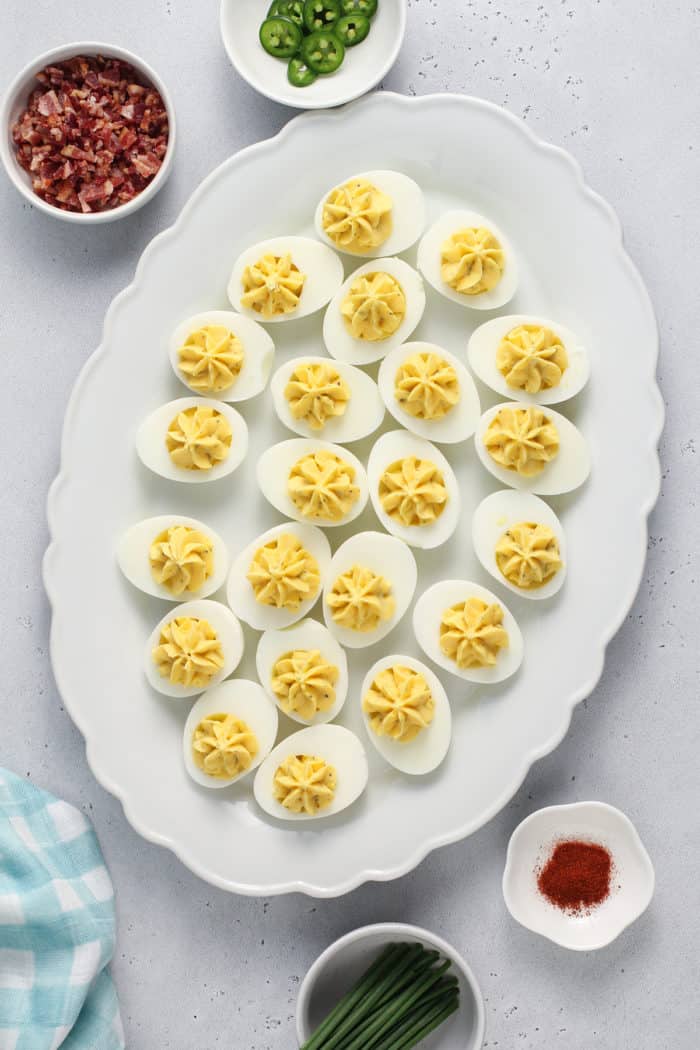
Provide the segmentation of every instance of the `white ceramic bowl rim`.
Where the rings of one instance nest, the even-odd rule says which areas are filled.
[[[176,138],[176,119],[172,99],[166,85],[152,67],[137,55],[121,46],[93,41],[77,41],[54,47],[33,59],[18,72],[4,94],[0,106],[0,157],[9,177],[17,189],[31,204],[44,213],[69,222],[94,225],[115,220],[133,213],[150,200],[164,184],[172,168]],[[17,161],[11,138],[11,113],[21,95],[28,95],[29,89],[26,82],[48,65],[83,54],[113,57],[129,63],[158,90],[163,100],[168,117],[168,145],[161,166],[151,182],[133,199],[112,209],[100,212],[84,213],[64,211],[46,202],[33,191],[27,180],[26,174]]]

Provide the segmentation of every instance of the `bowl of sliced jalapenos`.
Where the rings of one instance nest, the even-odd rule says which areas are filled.
[[[287,105],[306,109],[325,108],[342,104],[370,90],[384,77],[396,60],[405,33],[407,0],[247,0],[244,5],[235,0],[222,0],[220,18],[222,39],[234,68],[254,88],[269,98]]]

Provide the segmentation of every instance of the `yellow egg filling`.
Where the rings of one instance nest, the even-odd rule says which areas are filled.
[[[559,436],[555,423],[538,407],[524,406],[519,408],[503,408],[495,415],[484,434],[484,446],[493,460],[499,465],[524,477],[535,477],[557,456],[559,449]]]
[[[497,603],[488,604],[477,597],[471,597],[464,602],[456,604],[443,612],[440,627],[440,648],[444,655],[455,662],[460,669],[490,667],[496,664],[499,651],[509,645],[508,633],[503,626],[503,608]]]
[[[327,197],[322,212],[322,229],[338,248],[349,253],[364,252],[378,247],[386,241],[392,232],[392,199],[365,179],[354,179],[334,189]]]
[[[266,319],[295,312],[299,305],[306,277],[293,262],[290,253],[280,257],[268,252],[254,264],[245,267],[242,277],[243,294],[240,301],[243,307],[251,309]]]
[[[431,690],[423,674],[402,665],[395,665],[381,671],[375,678],[363,699],[362,708],[368,716],[371,729],[379,736],[387,736],[404,743],[414,740],[434,719],[435,703]]]
[[[411,355],[404,360],[396,373],[394,395],[398,404],[413,417],[430,421],[441,419],[458,403],[460,395],[459,381],[455,370],[450,363],[435,353],[419,352]]]
[[[528,590],[539,588],[549,581],[562,567],[558,541],[554,533],[548,526],[530,522],[521,522],[510,527],[498,541],[495,551],[496,563],[504,578],[521,589]]]
[[[232,779],[247,771],[250,767],[259,750],[257,736],[245,722],[228,713],[213,713],[201,720],[196,727],[192,736],[192,754],[195,765],[204,773],[217,779]]]
[[[283,533],[256,550],[251,562],[247,575],[257,601],[262,604],[282,609],[295,610],[303,603],[317,596],[320,584],[320,573],[317,561],[292,533]]]
[[[208,471],[226,459],[230,451],[233,437],[231,426],[227,418],[216,409],[206,406],[194,406],[179,413],[169,425],[166,437],[166,445],[172,461],[179,469]]]
[[[478,295],[493,289],[501,279],[505,265],[505,254],[499,241],[489,229],[482,227],[469,227],[455,232],[441,246],[441,277],[444,283],[460,294],[471,296]]]
[[[283,711],[288,714],[293,713],[308,721],[314,718],[318,713],[328,711],[335,704],[336,694],[335,686],[339,677],[339,669],[324,658],[319,650],[294,650],[281,655],[272,668],[272,689]]]
[[[555,332],[544,326],[527,324],[517,326],[509,331],[500,342],[496,354],[496,365],[510,387],[532,394],[557,387],[568,366],[568,356],[565,347]]]
[[[353,338],[369,342],[382,341],[388,338],[397,331],[404,319],[406,312],[406,298],[400,283],[387,271],[362,274],[353,281],[347,294],[341,305],[341,313],[346,329]]]
[[[320,757],[303,755],[289,755],[276,771],[273,780],[273,791],[275,799],[286,809],[294,813],[303,813],[313,816],[333,803],[337,784],[337,776],[335,768]]]
[[[189,687],[207,687],[212,679],[224,666],[224,655],[222,645],[216,631],[207,620],[193,617],[178,617],[166,623],[160,630],[159,644],[152,650],[152,657],[161,677],[168,678],[171,683]]]
[[[333,620],[341,627],[360,632],[369,632],[375,630],[380,623],[391,618],[395,610],[395,602],[390,581],[366,567],[355,565],[337,578],[327,598],[327,602],[332,614]]]
[[[345,413],[351,394],[349,386],[332,365],[323,363],[306,363],[298,365],[290,377],[285,389],[284,394],[294,419],[306,422],[313,430],[321,430],[329,419],[340,417]]]
[[[314,520],[340,521],[347,516],[360,495],[360,489],[355,483],[355,468],[335,454],[326,450],[320,450],[303,457],[295,463],[290,472],[287,487],[290,498],[303,517]]]
[[[199,530],[183,525],[175,525],[164,530],[156,536],[149,549],[149,561],[153,579],[176,597],[184,593],[194,594],[199,591],[214,570],[214,550],[212,540]]]
[[[236,335],[226,327],[221,325],[207,325],[189,333],[178,352],[179,369],[187,385],[197,393],[209,394],[227,390],[236,382],[244,363],[244,352],[242,343]]]
[[[383,510],[393,519],[404,526],[422,526],[434,523],[443,512],[449,498],[443,475],[439,468],[431,461],[414,456],[410,456],[393,463],[385,469],[379,480],[379,497]]]

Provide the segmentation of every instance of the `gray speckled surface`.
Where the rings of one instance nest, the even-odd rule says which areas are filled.
[[[540,135],[571,150],[582,163],[589,183],[613,204],[623,221],[628,246],[651,290],[662,332],[661,383],[670,411],[662,448],[664,492],[650,523],[649,559],[638,600],[609,651],[605,674],[595,693],[578,708],[565,743],[532,770],[519,794],[500,815],[470,840],[435,853],[400,883],[365,886],[344,899],[318,903],[298,896],[267,901],[235,898],[206,886],[168,853],[141,840],[127,825],[119,805],[96,784],[85,763],[82,739],[60,705],[47,657],[48,609],[40,580],[40,560],[46,543],[45,494],[57,467],[62,416],[72,382],[98,339],[108,301],[130,280],[138,256],[153,234],[170,224],[193,187],[230,152],[277,131],[291,114],[259,97],[232,73],[218,40],[216,0],[96,0],[88,5],[3,0],[0,56],[3,79],[42,49],[73,39],[104,39],[131,47],[153,63],[173,89],[180,122],[181,143],[173,179],[154,203],[131,220],[85,233],[50,220],[24,205],[4,178],[0,179],[0,341],[3,363],[0,417],[3,421],[2,666],[0,761],[82,807],[95,823],[118,892],[119,936],[114,969],[131,1049],[290,1048],[295,995],[306,966],[331,939],[362,922],[398,918],[426,925],[450,938],[471,961],[487,998],[487,1047],[583,1050],[689,1049],[697,1046],[699,963],[694,934],[700,852],[694,806],[699,798],[697,613],[697,434],[700,415],[694,335],[700,303],[697,256],[700,141],[698,127],[700,7],[689,2],[489,0],[410,0],[408,40],[384,87],[417,94],[447,89],[485,96],[524,118]],[[499,886],[506,842],[516,823],[539,805],[593,797],[618,805],[634,819],[657,867],[657,894],[649,912],[608,950],[589,955],[568,954],[515,925],[504,909]]]

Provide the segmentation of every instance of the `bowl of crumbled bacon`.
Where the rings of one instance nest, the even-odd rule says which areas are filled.
[[[34,207],[56,217],[85,224],[105,223],[132,213],[153,197],[170,173],[175,142],[175,124],[173,107],[165,85],[149,66],[125,49],[97,43],[75,43],[56,48],[37,58],[18,74],[3,99],[1,112],[5,130],[0,139],[0,154],[12,182]]]

